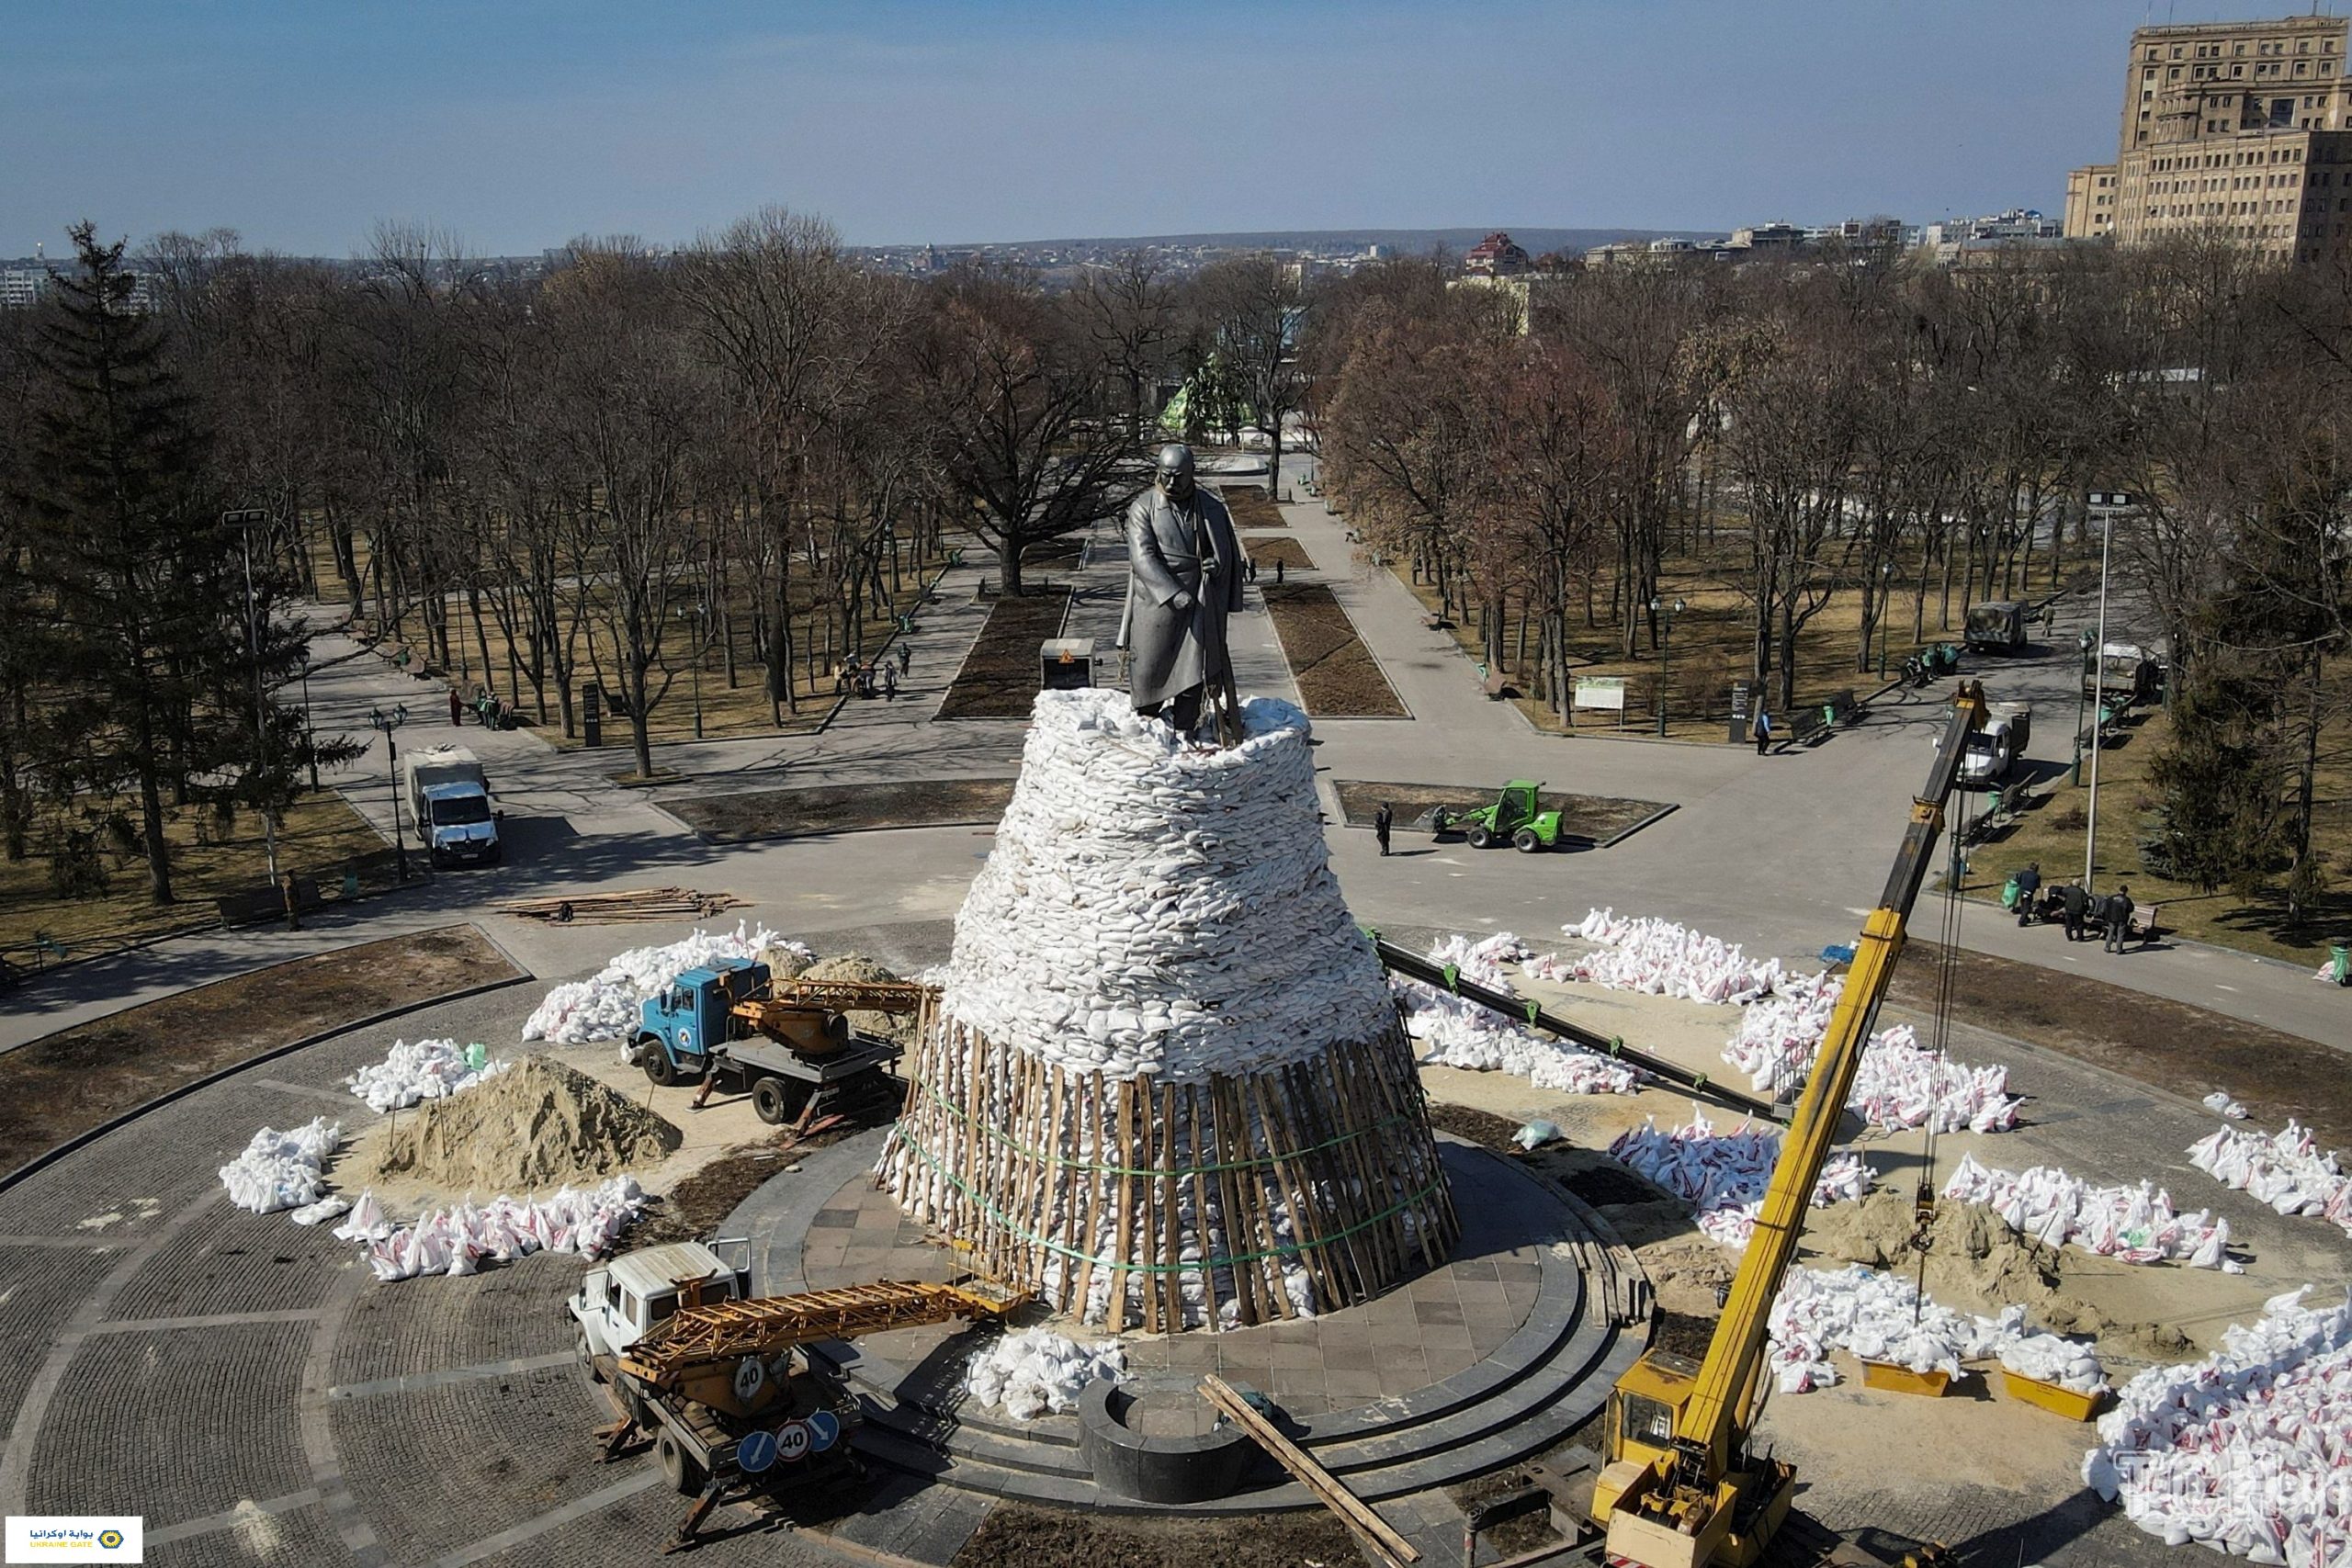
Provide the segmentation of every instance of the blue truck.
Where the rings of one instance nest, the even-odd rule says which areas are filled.
[[[822,1116],[852,1112],[868,1100],[895,1111],[901,1094],[894,1068],[904,1048],[896,1041],[860,1034],[851,1024],[847,1012],[915,1013],[927,1005],[931,988],[909,983],[774,980],[768,964],[736,958],[684,972],[664,990],[642,1002],[638,1030],[625,1050],[657,1087],[698,1082],[697,1109],[716,1091],[748,1092],[763,1122],[808,1128]]]

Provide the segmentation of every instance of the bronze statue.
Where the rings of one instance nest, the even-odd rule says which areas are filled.
[[[1125,519],[1131,576],[1117,645],[1130,655],[1130,695],[1137,714],[1166,717],[1181,731],[1190,733],[1199,722],[1204,692],[1218,715],[1220,739],[1228,746],[1242,739],[1226,635],[1226,616],[1243,608],[1243,574],[1239,547],[1227,510],[1218,497],[1197,487],[1189,446],[1170,443],[1159,452],[1154,484],[1133,501]]]

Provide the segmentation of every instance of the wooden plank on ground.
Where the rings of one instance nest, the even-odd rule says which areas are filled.
[[[1253,1439],[1306,1489],[1386,1556],[1405,1564],[1419,1561],[1421,1553],[1334,1476],[1294,1443],[1219,1376],[1207,1373],[1200,1386],[1200,1393]]]

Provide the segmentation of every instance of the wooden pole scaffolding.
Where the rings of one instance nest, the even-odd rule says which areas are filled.
[[[1076,1070],[992,1041],[933,1005],[924,1009],[908,1064],[909,1104],[876,1170],[907,1213],[959,1243],[992,1275],[1118,1332],[1132,1325],[1155,1332],[1222,1322],[1250,1325],[1348,1306],[1445,1258],[1460,1235],[1402,1027],[1254,1073],[1178,1080]]]

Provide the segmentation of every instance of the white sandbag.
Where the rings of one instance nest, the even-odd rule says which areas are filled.
[[[2269,1300],[2260,1321],[2225,1329],[2220,1348],[2196,1363],[2145,1371],[2122,1386],[2114,1407],[2098,1422],[2098,1444],[2084,1456],[2083,1481],[2143,1531],[2174,1544],[2198,1544],[2262,1562],[2340,1563],[2352,1535],[2352,1486],[2346,1483],[2346,1432],[2352,1429],[2352,1305],[2306,1308],[2307,1288]]]
[[[434,1274],[461,1277],[477,1271],[481,1261],[503,1261],[543,1249],[575,1253],[590,1259],[605,1255],[642,1212],[645,1195],[633,1179],[623,1174],[585,1190],[566,1186],[546,1198],[518,1199],[502,1194],[479,1206],[469,1202],[426,1212],[413,1225],[396,1228],[379,1238],[358,1225],[359,1213],[335,1235],[367,1242],[367,1260],[379,1280],[395,1280]],[[363,1193],[363,1204],[372,1206],[372,1199]]]
[[[233,1204],[256,1213],[307,1207],[320,1201],[324,1161],[342,1145],[339,1124],[316,1118],[302,1127],[282,1132],[266,1127],[254,1134],[243,1153],[219,1169],[219,1176]]]
[[[292,1211],[288,1217],[297,1225],[313,1226],[345,1213],[351,1206],[348,1201],[337,1196],[329,1195],[312,1203]]]
[[[1082,1343],[1044,1329],[1033,1329],[1001,1336],[967,1363],[966,1390],[979,1404],[1000,1407],[1015,1420],[1031,1421],[1048,1414],[1063,1414],[1074,1409],[1085,1386],[1100,1378],[1119,1382],[1125,1375],[1124,1348],[1118,1340]]]
[[[1406,1013],[1408,1034],[1426,1048],[1423,1063],[1475,1071],[1499,1071],[1527,1077],[1534,1088],[1565,1094],[1638,1093],[1643,1077],[1629,1066],[1515,1023],[1490,1010],[1429,985],[1391,975],[1390,987]],[[1508,996],[1518,996],[1504,964],[1528,958],[1527,949],[1509,931],[1476,940],[1457,934],[1438,942],[1427,954],[1434,964],[1455,966],[1465,978]]]
[[[353,1093],[379,1113],[412,1107],[426,1100],[444,1098],[476,1086],[505,1070],[511,1065],[503,1059],[488,1061],[479,1071],[467,1066],[467,1048],[453,1039],[440,1038],[395,1043],[382,1061],[361,1068],[342,1082]]]
[[[1987,1167],[1966,1155],[1941,1193],[1948,1200],[1982,1204],[1994,1210],[2010,1227],[2048,1245],[2070,1245],[2128,1263],[2145,1264],[2172,1259],[2200,1267],[2220,1267],[2226,1257],[2227,1222],[2211,1220],[2204,1210],[2177,1214],[2167,1192],[2144,1180],[2135,1186],[2098,1187],[2075,1178],[2059,1168],[2036,1166],[2018,1173]]]
[[[696,928],[689,936],[666,945],[628,950],[617,955],[592,978],[554,987],[525,1023],[522,1040],[571,1043],[628,1037],[636,1029],[642,1002],[664,990],[684,970],[707,966],[720,959],[753,959],[766,947],[783,946],[806,955],[808,950],[764,928],[740,921],[735,933],[714,932]]]
[[[2283,1129],[2272,1135],[2224,1127],[2188,1149],[2190,1163],[2230,1188],[2245,1191],[2280,1214],[2323,1217],[2352,1234],[2352,1179],[2344,1175],[2336,1154],[2321,1150],[2311,1134],[2291,1118]]]
[[[1760,1129],[1746,1122],[1731,1133],[1720,1134],[1694,1103],[1691,1122],[1669,1132],[1660,1130],[1653,1119],[1618,1137],[1608,1152],[1642,1176],[1692,1205],[1698,1228],[1722,1245],[1743,1250],[1751,1235],[1782,1142],[1778,1129]],[[1859,1157],[1849,1154],[1833,1156],[1826,1164],[1810,1200],[1814,1207],[1861,1198],[1871,1186],[1871,1172]]]
[[[365,1190],[351,1208],[347,1221],[332,1233],[338,1239],[356,1242],[377,1243],[388,1238],[396,1228],[384,1213],[370,1190]]]

